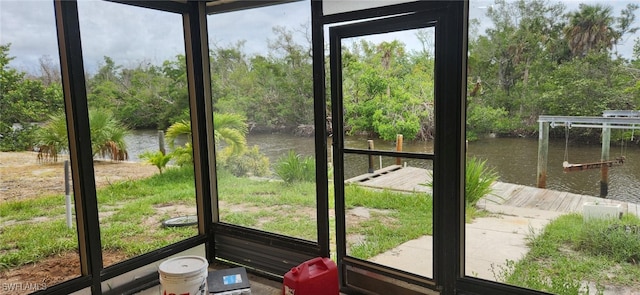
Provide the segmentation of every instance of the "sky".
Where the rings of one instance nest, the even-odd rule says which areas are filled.
[[[104,61],[104,56],[109,56],[118,64],[128,66],[143,63],[159,64],[180,54],[184,54],[184,38],[181,15],[102,1],[90,0],[80,0],[78,5],[83,52],[85,67],[89,73],[95,72]],[[53,2],[49,0],[0,0],[0,44],[11,43],[10,55],[15,57],[10,66],[29,72],[37,71],[39,67],[38,60],[43,56],[48,56],[59,64],[53,7]],[[266,51],[267,38],[273,38],[272,27],[281,26],[299,28],[301,23],[310,23],[310,9],[308,3],[300,2],[281,6],[250,10],[250,13],[231,13],[208,16],[210,42],[211,46],[226,46],[245,39],[244,48],[253,53]]]
[[[184,54],[182,20],[179,15],[97,0],[79,0],[78,5],[85,67],[88,73],[94,73],[103,64],[104,56],[109,56],[119,65],[127,67],[143,63],[160,64],[165,60],[173,59],[177,54]],[[58,56],[53,5],[52,0],[0,0],[0,44],[11,43],[10,55],[16,57],[9,65],[25,72],[37,74],[39,69],[39,58],[48,57],[57,64]],[[246,11],[208,16],[210,47],[225,46],[244,40],[244,49],[250,54],[267,54],[267,40],[275,38],[271,28],[275,26],[283,26],[291,29],[304,31],[301,25],[310,23],[310,9],[307,1],[299,2]],[[487,7],[491,5],[492,0],[470,0],[470,14],[472,18],[482,18]],[[618,51],[626,57],[631,57],[633,42],[636,37],[640,37],[640,32],[619,47]],[[603,2],[614,7],[614,16],[630,1],[616,0]],[[415,36],[401,35],[408,47],[418,49],[419,46]],[[579,2],[575,0],[564,1],[568,10],[577,8]],[[378,5],[393,0],[365,0]],[[295,34],[299,42],[306,42],[304,34]],[[634,24],[640,27],[640,19]],[[486,26],[480,28],[481,33]]]

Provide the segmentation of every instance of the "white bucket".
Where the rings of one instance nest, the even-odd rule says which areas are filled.
[[[169,295],[173,294],[178,295],[204,295],[208,294],[207,286],[208,266],[208,262],[205,258],[198,256],[181,256],[166,260],[159,265],[159,275],[161,286],[161,295]]]

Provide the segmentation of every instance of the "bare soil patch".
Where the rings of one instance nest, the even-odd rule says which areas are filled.
[[[0,202],[36,198],[40,196],[65,193],[64,170],[64,161],[68,160],[68,156],[60,156],[57,162],[47,163],[38,163],[36,152],[0,152]],[[95,185],[99,188],[115,182],[149,177],[159,172],[156,167],[148,163],[117,162],[106,160],[98,160],[94,162]]]
[[[40,261],[19,267],[5,272],[0,272],[0,279],[3,283],[0,290],[0,294],[27,294],[45,289],[59,283],[81,276],[80,259],[78,253],[72,252],[66,252],[55,256],[46,258]],[[105,265],[111,265],[126,259],[125,255],[114,252],[103,252],[103,260]]]
[[[60,156],[57,162],[45,163],[38,163],[36,152],[0,152],[0,203],[37,198],[41,196],[52,195],[61,195],[65,194],[64,169],[64,161],[68,160],[68,156]],[[74,252],[67,252],[54,256],[45,258],[37,262],[11,269],[0,269],[0,294],[28,294],[80,276],[80,266],[79,255]],[[96,186],[100,188],[119,181],[140,179],[149,177],[159,172],[155,166],[144,163],[122,162],[114,162],[107,160],[96,160],[94,164],[94,170]],[[103,265],[111,265],[127,258],[123,253],[109,252],[103,252]]]

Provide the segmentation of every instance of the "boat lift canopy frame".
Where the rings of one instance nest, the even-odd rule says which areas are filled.
[[[538,122],[542,125],[544,123],[549,123],[551,127],[564,126],[574,127],[591,128],[631,129],[640,130],[640,111],[604,111],[602,117],[590,116],[539,116]]]
[[[587,116],[539,116],[539,140],[538,157],[537,180],[537,187],[542,188],[546,187],[547,162],[548,150],[549,127],[563,127],[598,128],[602,129],[602,148],[601,161],[609,161],[610,135],[612,129],[640,130],[640,111],[624,110],[608,110],[603,112],[603,117]],[[608,165],[601,165],[600,197],[606,197],[608,193]]]

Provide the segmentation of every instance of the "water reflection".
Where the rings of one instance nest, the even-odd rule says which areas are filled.
[[[468,154],[487,160],[488,164],[496,169],[500,176],[500,181],[532,186],[536,185],[538,139],[520,138],[495,138],[480,140],[469,144]],[[600,169],[563,173],[562,164],[564,160],[565,144],[564,140],[550,140],[549,145],[547,175],[547,188],[562,191],[595,196],[599,196],[600,190]],[[627,158],[624,165],[614,167],[609,169],[609,193],[608,198],[618,200],[640,202],[640,149],[636,147],[630,147],[623,152],[619,147],[612,146],[610,152],[611,159],[622,154]],[[581,163],[596,162],[600,160],[601,152],[601,145],[588,145],[570,144],[567,150],[569,163]]]

